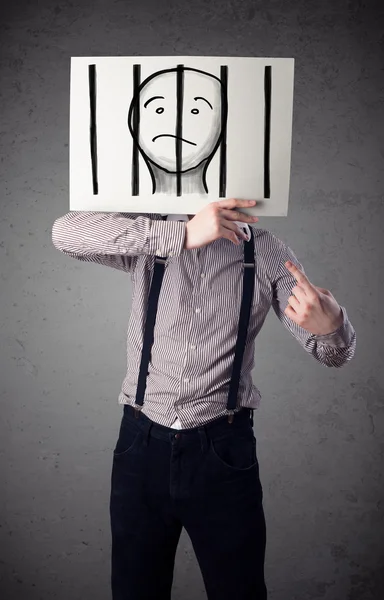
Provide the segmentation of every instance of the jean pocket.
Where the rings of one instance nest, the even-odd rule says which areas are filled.
[[[231,434],[219,439],[211,439],[211,450],[214,457],[220,464],[228,469],[239,471],[247,471],[256,468],[258,464],[256,452],[256,439],[252,430],[245,432],[240,432]]]
[[[125,456],[131,453],[136,449],[141,438],[141,430],[137,427],[129,422],[129,425],[123,416],[121,424],[117,442],[115,447],[113,451],[113,456],[117,458],[118,457]]]

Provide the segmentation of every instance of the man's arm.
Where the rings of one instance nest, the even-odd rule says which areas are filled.
[[[132,269],[134,257],[144,254],[149,255],[159,255],[164,257],[173,255],[178,256],[182,252],[185,238],[185,222],[171,221],[163,221],[159,214],[117,213],[71,211],[56,220],[52,228],[52,241],[55,248],[67,255],[78,260],[92,262],[128,272]]]
[[[304,269],[291,249],[284,243],[273,283],[273,295],[272,306],[278,318],[303,347],[309,353],[324,366],[331,367],[341,367],[354,356],[356,345],[356,333],[349,320],[345,308],[340,306],[343,319],[341,324],[336,330],[324,335],[312,334],[289,318],[284,312],[288,304],[288,299],[292,294],[292,290],[297,284],[295,277],[291,274],[285,265],[285,261],[290,261],[305,274]]]

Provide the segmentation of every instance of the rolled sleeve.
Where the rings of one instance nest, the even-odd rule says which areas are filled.
[[[183,250],[186,231],[186,222],[172,221],[166,221],[160,220],[158,221],[151,221],[151,225],[147,242],[147,248],[145,252],[149,254],[165,257],[170,256],[179,256]]]

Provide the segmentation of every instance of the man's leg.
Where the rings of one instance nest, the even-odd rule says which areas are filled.
[[[201,570],[209,600],[267,600],[267,591],[264,579],[264,564],[266,544],[266,525],[262,502],[263,495],[259,475],[259,469],[256,453],[256,442],[250,422],[235,432],[230,430],[231,425],[215,439],[207,439],[207,444],[204,461],[201,465],[198,479],[189,502],[185,504],[181,513],[183,524],[191,539]]]
[[[114,452],[111,482],[110,513],[112,540],[111,583],[113,600],[170,600],[176,549],[181,531],[181,523],[172,516],[169,492],[169,479],[170,445],[161,440],[146,437],[131,418],[123,417],[118,440]]]

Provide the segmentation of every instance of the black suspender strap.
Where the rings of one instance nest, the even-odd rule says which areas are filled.
[[[235,354],[231,379],[229,387],[229,391],[227,404],[228,418],[229,422],[233,421],[234,410],[237,406],[237,397],[240,379],[241,369],[246,342],[253,297],[254,293],[255,269],[254,235],[251,226],[250,228],[251,236],[248,242],[244,241],[244,258],[243,289],[239,320],[238,334],[235,349]]]
[[[140,411],[143,405],[147,379],[149,362],[151,357],[151,352],[154,336],[154,329],[157,312],[158,301],[165,269],[166,258],[155,256],[155,262],[152,280],[148,298],[147,312],[143,340],[143,344],[135,402],[135,410]],[[166,214],[161,220],[166,220]]]

